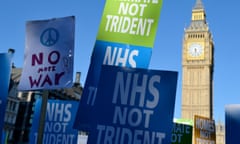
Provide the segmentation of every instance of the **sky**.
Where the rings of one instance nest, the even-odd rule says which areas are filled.
[[[7,52],[9,48],[15,49],[13,61],[16,67],[23,67],[25,43],[25,36],[26,32],[25,25],[27,21],[48,19],[69,16],[75,16],[76,20],[74,66],[74,72],[81,72],[81,84],[84,85],[87,73],[89,67],[91,54],[95,43],[97,34],[105,3],[105,0],[43,0],[39,1],[25,0],[20,1],[10,0],[0,2],[0,53]],[[240,11],[240,0],[220,1],[216,1],[202,0],[206,13],[208,25],[213,36],[215,49],[214,62],[214,82],[213,86],[214,100],[214,119],[217,121],[224,121],[224,110],[226,105],[239,103],[240,90],[240,68],[239,64],[240,60],[240,46],[238,45],[240,40],[240,19],[239,15]],[[182,62],[182,45],[184,29],[190,25],[192,10],[195,4],[196,0],[163,0],[163,4],[161,12],[150,64],[149,69],[177,71],[179,74],[176,97],[174,118],[181,118],[181,106]]]

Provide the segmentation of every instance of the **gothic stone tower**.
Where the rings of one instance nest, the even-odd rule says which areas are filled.
[[[204,8],[201,0],[196,0],[196,4],[192,10],[192,17],[191,22],[189,27],[185,29],[183,41],[182,60],[182,118],[189,119],[193,120],[194,115],[198,115],[210,118],[212,119],[213,115],[213,83],[214,53],[214,48],[212,36],[207,23],[206,22],[206,16]]]

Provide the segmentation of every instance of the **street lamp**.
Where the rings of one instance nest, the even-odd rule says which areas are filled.
[[[9,48],[8,51],[8,53],[13,54],[15,53],[15,49]]]

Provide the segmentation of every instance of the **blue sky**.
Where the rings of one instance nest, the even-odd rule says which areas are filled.
[[[81,1],[77,0],[62,1],[56,0],[47,1],[49,0],[34,1],[28,0],[19,1],[10,0],[0,2],[0,16],[1,20],[0,25],[0,45],[1,43],[0,53],[7,52],[8,48],[14,48],[16,51],[13,61],[17,67],[22,67],[23,63],[25,44],[25,27],[26,21],[35,20],[47,19],[59,17],[71,16],[72,15],[76,17],[75,58],[75,63],[74,72],[79,71],[82,73],[81,78],[81,83],[84,85],[89,65],[91,55],[96,38],[103,10],[105,2],[105,0],[85,0]],[[240,22],[239,18],[240,8],[239,10],[240,1],[236,0],[227,1],[211,1],[203,0],[209,26],[213,36],[215,47],[214,83],[214,117],[216,121],[224,121],[224,109],[225,105],[239,103],[240,90],[239,92],[240,72],[239,64],[240,58],[240,46],[238,45],[240,40]],[[181,89],[182,67],[181,63],[182,57],[182,44],[184,29],[190,24],[192,8],[195,4],[195,0],[164,0],[157,33],[150,64],[150,69],[179,71],[179,75],[175,109],[175,117],[179,118],[181,115]]]

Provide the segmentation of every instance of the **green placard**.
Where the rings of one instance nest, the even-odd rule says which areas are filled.
[[[163,0],[107,0],[104,10],[97,38],[99,40],[101,40],[113,42],[124,43],[132,45],[143,46],[152,48],[153,46],[156,33],[161,9]]]
[[[178,119],[174,119],[174,122],[177,123],[189,125],[193,126],[194,124],[193,120],[189,119],[184,119],[180,118]]]
[[[190,125],[183,124],[179,123],[174,123],[172,131],[172,136],[171,140],[172,144],[192,144],[192,131],[193,127]]]

